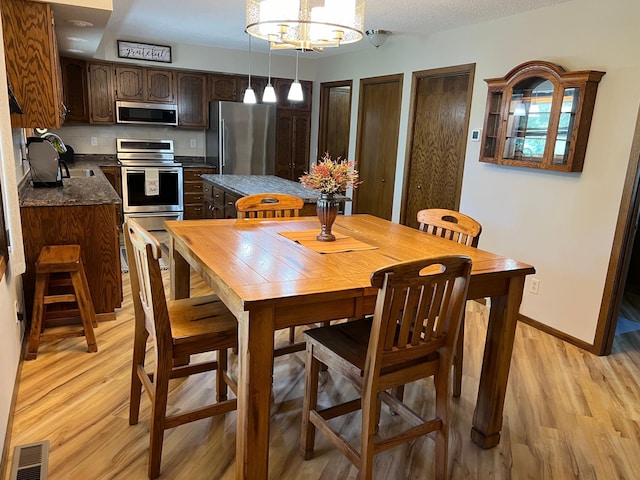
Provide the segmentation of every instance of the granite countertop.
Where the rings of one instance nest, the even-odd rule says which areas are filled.
[[[30,185],[31,178],[28,173],[20,183],[18,189],[20,207],[45,207],[68,206],[85,206],[111,204],[121,204],[122,201],[96,163],[92,161],[80,161],[69,163],[69,169],[91,168],[94,172],[94,176],[73,178],[62,178],[63,186],[54,188],[35,188]],[[100,164],[107,166],[106,162]]]
[[[285,179],[280,177],[268,175],[210,175],[206,174],[201,176],[205,181],[230,191],[238,195],[243,196],[262,193],[278,193],[294,195],[303,199],[305,203],[315,203],[319,197],[320,193],[318,191],[304,187],[300,183]],[[341,195],[336,195],[335,198],[342,201],[351,201],[351,198]]]

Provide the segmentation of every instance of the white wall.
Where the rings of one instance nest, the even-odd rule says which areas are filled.
[[[24,272],[24,260],[20,219],[17,201],[17,186],[14,149],[13,144],[14,140],[10,122],[8,103],[8,94],[6,89],[0,89],[0,176],[6,228],[10,230],[10,238],[12,244],[8,268],[0,284],[0,354],[0,442],[4,444],[20,353],[22,333],[22,326],[17,321],[16,303],[21,304],[22,294],[21,279],[20,275]],[[4,49],[0,49],[0,85],[7,84],[4,54]],[[0,45],[3,45],[2,29],[0,24]]]
[[[636,22],[640,15],[640,3],[635,0],[577,0],[477,25],[417,38],[407,38],[393,34],[382,47],[355,54],[347,54],[319,60],[316,67],[312,148],[316,156],[319,83],[354,78],[350,158],[355,158],[356,114],[360,78],[404,72],[404,81],[393,219],[399,220],[406,146],[412,71],[470,63],[477,64],[470,116],[470,129],[482,128],[487,90],[484,78],[501,77],[517,64],[536,59],[552,61],[570,70],[599,70],[607,72],[600,83],[583,173],[569,174],[479,163],[480,142],[468,142],[460,210],[478,219],[484,225],[479,247],[533,264],[540,283],[539,295],[528,293],[528,278],[521,310],[522,314],[586,342],[593,342],[610,253],[640,100],[640,57],[637,53],[640,37]]]

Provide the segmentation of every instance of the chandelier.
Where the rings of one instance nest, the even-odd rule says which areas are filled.
[[[252,36],[269,41],[271,49],[295,49],[305,51],[321,51],[326,47],[337,47],[341,45],[356,42],[363,38],[364,8],[364,0],[246,0],[246,31]]]

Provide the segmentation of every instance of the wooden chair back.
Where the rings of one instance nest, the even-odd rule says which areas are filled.
[[[238,214],[238,218],[263,218],[286,217],[299,217],[299,211],[304,207],[304,201],[300,198],[292,195],[272,193],[260,194],[249,195],[241,198],[236,201],[236,207]]]
[[[419,223],[419,230],[469,246],[477,247],[482,228],[481,224],[472,218],[466,215],[456,211],[444,209],[425,209],[417,212],[417,220]]]
[[[164,288],[159,261],[162,255],[160,244],[147,230],[142,227],[133,219],[129,219],[124,226],[125,242],[130,271],[130,278],[136,323],[144,318],[144,327],[138,324],[136,328],[144,328],[153,339],[156,349],[157,355],[166,355],[172,358],[172,335]]]
[[[472,261],[467,256],[443,256],[434,258],[400,263],[377,270],[371,277],[372,286],[379,288],[368,349],[365,375],[369,376],[372,386],[378,383],[374,378],[384,369],[406,365],[424,359],[430,359],[437,351],[440,364],[446,369],[450,368],[457,335],[465,305]],[[413,375],[409,375],[401,381],[407,383],[412,380]],[[418,378],[425,377],[424,371],[418,371]],[[397,377],[391,384],[398,384]]]

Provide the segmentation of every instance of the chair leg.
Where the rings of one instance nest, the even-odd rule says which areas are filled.
[[[465,316],[463,312],[457,343],[454,356],[453,367],[453,397],[461,397],[461,392],[462,377],[464,346],[464,324]]]
[[[39,345],[41,332],[43,324],[44,310],[44,297],[47,287],[48,274],[37,274],[35,286],[34,301],[32,309],[32,317],[28,344],[26,358],[28,360],[32,360],[37,358],[38,349]]]
[[[378,428],[378,424],[380,404],[377,393],[372,391],[370,392],[363,392],[362,401],[362,425],[361,438],[360,461],[360,471],[359,480],[371,480],[373,477],[373,467],[375,438]]]
[[[295,342],[295,327],[290,327],[289,330],[289,344],[294,344]]]
[[[130,397],[129,422],[130,426],[137,424],[139,419],[139,413],[142,390],[143,386],[138,373],[138,366],[144,368],[146,353],[146,345],[148,334],[143,326],[141,332],[138,331],[138,326],[136,326],[136,331],[134,337],[133,358],[132,363]]]
[[[97,344],[93,328],[94,323],[96,323],[96,317],[88,285],[82,269],[82,271],[70,272],[72,282],[76,297],[76,300],[79,308],[89,352],[98,352]]]
[[[314,454],[315,433],[316,427],[310,422],[310,410],[317,410],[318,379],[319,380],[320,363],[313,355],[313,345],[308,342],[306,346],[307,356],[305,364],[305,384],[303,404],[300,449],[301,456],[306,460],[313,458]]]
[[[149,458],[148,475],[150,479],[154,479],[158,477],[160,473],[162,451],[164,434],[169,381],[172,364],[172,358],[166,359],[162,358],[159,353],[157,360],[159,363],[155,370],[153,399],[151,417]]]
[[[447,480],[448,466],[448,445],[449,423],[449,412],[450,408],[449,395],[449,371],[435,374],[436,397],[435,408],[436,417],[441,419],[442,423],[441,429],[435,431],[435,480]]]
[[[217,350],[217,360],[216,383],[216,401],[219,402],[227,400],[228,388],[224,375],[227,370],[227,350],[226,349],[222,350]]]

